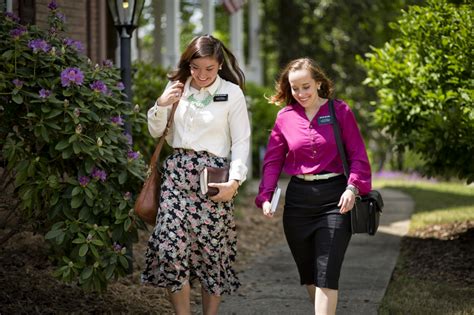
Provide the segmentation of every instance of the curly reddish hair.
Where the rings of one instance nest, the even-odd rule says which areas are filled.
[[[318,92],[319,97],[325,98],[329,98],[332,96],[334,88],[333,82],[330,80],[322,69],[313,59],[305,57],[306,58],[301,58],[290,61],[285,67],[281,73],[275,85],[275,93],[268,98],[269,102],[278,105],[284,105],[296,102],[291,92],[291,87],[288,78],[289,72],[306,69],[310,72],[311,76],[317,83],[322,83]]]

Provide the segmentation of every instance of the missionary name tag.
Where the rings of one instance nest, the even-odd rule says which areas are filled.
[[[228,101],[228,94],[216,94],[215,96],[214,94],[213,101],[215,102],[219,102]]]
[[[322,116],[318,118],[318,125],[321,125],[332,124],[332,117],[328,115],[329,116]]]

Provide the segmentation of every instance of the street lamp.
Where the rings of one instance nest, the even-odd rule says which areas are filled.
[[[144,6],[144,0],[108,0],[109,9],[112,15],[115,26],[120,36],[120,55],[121,77],[125,87],[125,92],[127,96],[127,100],[132,104],[131,73],[131,39],[133,31],[137,27],[138,21]],[[128,244],[126,244],[127,252],[130,256],[128,273],[133,274],[133,256],[132,243]],[[130,123],[126,120],[125,127],[127,132],[131,137],[131,128]]]
[[[121,75],[125,88],[125,92],[129,102],[132,102],[131,79],[131,38],[133,32],[137,26],[139,18],[143,9],[145,0],[108,0],[109,9],[112,15],[115,26],[120,36],[120,55]]]

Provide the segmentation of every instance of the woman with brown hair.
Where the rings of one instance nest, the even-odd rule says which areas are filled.
[[[233,200],[241,183],[246,179],[250,139],[250,127],[245,98],[243,92],[244,76],[233,54],[217,39],[207,34],[193,39],[182,54],[176,70],[168,75],[170,82],[148,113],[148,128],[154,138],[163,134],[173,103],[178,102],[172,126],[166,139],[175,151],[165,160],[159,211],[155,227],[149,240],[146,255],[146,266],[142,276],[142,282],[168,289],[176,314],[190,314],[190,282],[196,278],[201,284],[203,314],[217,314],[222,294],[230,294],[240,286],[232,265],[236,256],[236,238]],[[199,175],[205,166],[220,167],[229,166],[229,181],[222,183],[210,183],[208,186],[218,188],[218,194],[212,197],[202,193],[199,184]]]
[[[286,192],[283,221],[285,235],[299,272],[301,284],[306,286],[315,309],[316,314],[335,314],[338,294],[338,281],[345,253],[351,237],[349,210],[354,206],[356,195],[369,193],[371,186],[371,171],[364,143],[352,111],[343,100],[334,100],[335,113],[340,126],[350,170],[349,178],[344,177],[342,161],[339,156],[332,125],[333,121],[329,111],[328,102],[332,95],[333,85],[321,69],[311,58],[301,58],[292,61],[286,66],[276,84],[276,92],[270,99],[271,103],[287,105],[279,111],[269,139],[263,165],[263,172],[256,203],[263,211],[264,215],[271,216],[271,199],[282,170],[292,176]]]

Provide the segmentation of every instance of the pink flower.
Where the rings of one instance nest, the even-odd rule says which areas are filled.
[[[46,53],[47,52],[51,49],[51,47],[45,40],[39,39],[29,40],[28,47],[31,48],[33,51],[33,53],[36,53],[40,51],[40,50]]]
[[[106,85],[103,81],[99,80],[96,81],[95,81],[91,84],[90,85],[91,89],[92,89],[96,92],[100,93],[105,94],[107,93],[108,89]]]
[[[80,69],[76,67],[70,67],[68,68],[67,68],[61,72],[61,83],[63,87],[69,87],[71,84],[81,86],[84,80],[84,75]]]
[[[15,79],[12,81],[16,88],[17,89],[21,89],[23,86],[24,82],[18,79]]]
[[[131,150],[127,152],[127,156],[129,160],[135,160],[139,158],[139,153]]]
[[[184,213],[183,212],[178,210],[179,211],[174,212],[176,213],[176,217],[177,216],[181,219],[185,218],[184,217]]]
[[[58,6],[55,0],[53,0],[48,4],[48,8],[51,10],[55,10],[59,7]]]
[[[97,168],[93,168],[91,175],[94,179],[99,180],[103,182],[106,180],[107,176],[106,172]]]
[[[40,98],[47,98],[51,95],[51,91],[43,88],[43,89],[40,90],[39,93]]]
[[[90,178],[87,176],[80,176],[78,180],[79,180],[79,184],[83,187],[86,187],[90,181]]]
[[[121,116],[122,115],[117,115],[119,116],[112,116],[110,119],[113,124],[120,125],[124,125],[124,122]]]
[[[14,29],[10,31],[10,36],[14,38],[15,39],[19,39],[19,37],[23,35],[27,30],[26,27],[22,26],[18,26],[20,27]]]

